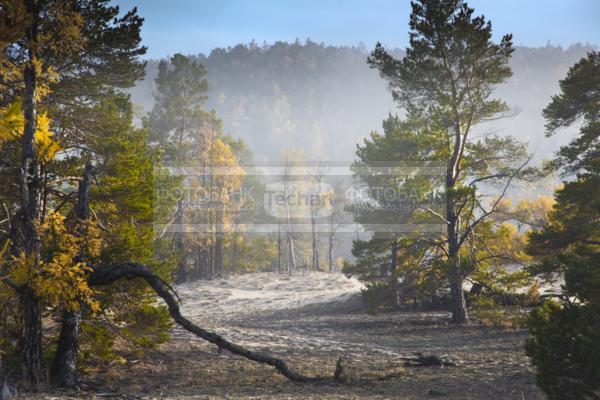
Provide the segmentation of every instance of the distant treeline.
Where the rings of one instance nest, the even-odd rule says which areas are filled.
[[[280,42],[258,45],[254,42],[236,45],[226,49],[216,48],[208,56],[201,54],[194,56],[206,66],[208,72],[209,92],[208,108],[214,108],[222,120],[225,131],[243,139],[255,153],[256,158],[277,159],[283,149],[302,149],[313,158],[348,160],[354,159],[355,144],[372,131],[381,129],[381,122],[389,111],[402,113],[393,103],[385,81],[379,78],[378,73],[367,66],[366,61],[370,49],[363,46],[353,47],[328,46],[310,41],[292,43]],[[568,138],[562,135],[544,141],[544,121],[540,112],[558,91],[558,82],[566,73],[569,67],[595,46],[576,44],[568,48],[557,47],[550,45],[540,48],[517,47],[510,64],[514,74],[508,83],[498,88],[498,95],[518,112],[516,116],[491,123],[482,129],[511,133],[522,140],[529,141],[537,159],[549,158],[560,143]],[[132,89],[133,102],[148,111],[152,105],[158,60],[149,60],[146,77]],[[402,50],[395,49],[395,56],[402,56]]]

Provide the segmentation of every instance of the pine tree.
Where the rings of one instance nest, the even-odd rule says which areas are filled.
[[[208,84],[206,77],[206,71],[203,65],[181,54],[176,54],[169,60],[161,60],[158,67],[158,73],[155,81],[157,89],[155,96],[155,103],[152,110],[143,120],[143,125],[148,129],[150,144],[161,151],[163,160],[168,166],[183,167],[192,167],[192,162],[200,157],[200,153],[206,150],[210,137],[207,133],[206,127],[210,122],[217,123],[216,118],[212,115],[204,111],[202,107],[207,98]],[[204,269],[209,277],[208,270],[212,264],[206,241],[203,242],[203,249],[198,248],[197,255],[199,265],[196,272],[188,270],[185,246],[186,236],[184,232],[177,232],[173,238],[173,244],[180,257],[179,266],[175,275],[175,279],[180,282],[190,279],[190,274],[198,275]],[[181,198],[177,204],[174,221],[176,226],[183,227],[185,210],[184,202]]]
[[[5,167],[8,176],[19,176],[19,197],[7,195],[13,199],[11,207],[16,210],[11,237],[13,255],[27,257],[34,269],[44,265],[39,238],[39,227],[48,215],[48,207],[55,201],[50,194],[49,177],[61,174],[51,169],[56,165],[40,156],[38,149],[40,141],[39,116],[47,113],[51,130],[60,141],[62,151],[68,154],[75,146],[79,152],[86,149],[75,145],[82,144],[81,133],[86,131],[86,121],[72,117],[85,115],[77,112],[93,106],[98,97],[116,87],[131,85],[143,72],[143,66],[136,58],[146,51],[140,45],[139,29],[142,20],[132,11],[119,18],[119,7],[109,7],[106,0],[88,1],[47,1],[29,0],[24,2],[9,2],[3,5],[3,23],[11,26],[10,45],[3,49],[2,57],[3,69],[10,72],[1,76],[1,85],[9,89],[3,92],[3,104],[22,102],[24,126],[19,145],[12,145],[11,149],[22,154],[17,164]],[[23,364],[24,378],[35,385],[41,380],[42,337],[41,320],[42,311],[40,294],[28,280],[16,286],[22,300],[24,316]],[[72,168],[76,163],[62,162]],[[18,19],[21,23],[13,24]]]
[[[161,60],[158,67],[158,73],[155,80],[156,86],[155,104],[152,110],[144,120],[144,126],[148,129],[150,142],[162,150],[165,162],[175,165],[184,166],[194,158],[194,148],[198,148],[199,142],[204,139],[201,131],[211,120],[211,115],[202,108],[207,99],[208,85],[205,66],[188,57],[180,54],[176,54],[168,60]]]
[[[495,211],[499,202],[493,202],[488,208],[477,194],[483,183],[503,184],[499,198],[503,196],[512,180],[525,175],[524,167],[527,161],[526,146],[509,137],[490,136],[484,139],[474,139],[473,130],[481,122],[501,116],[508,111],[507,105],[492,97],[493,88],[511,76],[509,62],[513,49],[510,35],[506,35],[497,43],[492,42],[492,24],[482,16],[474,16],[474,10],[463,0],[422,0],[413,2],[410,20],[410,44],[401,60],[396,59],[378,43],[368,60],[370,66],[377,69],[388,82],[394,98],[412,119],[420,121],[418,140],[420,147],[425,146],[424,160],[443,162],[446,171],[444,184],[447,206],[440,220],[447,226],[444,242],[447,276],[450,282],[453,323],[467,322],[467,315],[462,283],[469,273],[469,262],[462,260],[461,247],[473,237],[473,230]]]
[[[224,246],[226,242],[227,228],[232,222],[232,212],[224,211],[232,200],[229,196],[240,185],[244,175],[235,153],[236,148],[242,155],[247,155],[243,142],[237,141],[222,133],[222,124],[213,111],[204,111],[203,106],[207,98],[208,84],[204,66],[190,57],[177,54],[169,60],[162,60],[158,66],[156,102],[152,110],[144,119],[143,124],[148,129],[150,145],[160,150],[163,162],[168,166],[192,168],[197,171],[202,171],[200,176],[181,177],[195,194],[194,198],[180,199],[175,210],[173,221],[178,230],[186,224],[195,224],[211,227],[204,232],[177,232],[172,243],[180,256],[179,266],[175,274],[176,281],[200,278],[210,278],[223,275]],[[205,202],[205,210],[185,206],[186,201]],[[212,173],[213,169],[225,168],[230,169],[228,176]],[[187,261],[195,259],[194,267],[190,268]],[[240,175],[231,174],[236,169]]]
[[[357,147],[357,160],[352,166],[355,176],[373,195],[368,199],[353,203],[347,208],[352,212],[355,221],[361,224],[396,224],[401,225],[440,224],[435,215],[443,212],[443,198],[427,198],[441,183],[438,176],[419,176],[419,166],[414,160],[427,160],[427,147],[422,145],[422,140],[415,125],[396,116],[390,115],[383,123],[383,134],[374,132]],[[439,276],[439,261],[444,255],[440,246],[442,239],[436,236],[383,231],[377,232],[367,241],[357,240],[353,242],[352,254],[357,258],[355,263],[345,263],[343,273],[356,276],[368,285],[362,294],[373,309],[383,306],[397,306],[400,302],[409,300],[421,303],[435,302],[443,283]],[[383,196],[383,189],[392,189],[398,196]],[[412,201],[401,194],[414,194]],[[382,168],[389,169],[390,173],[381,173]],[[420,203],[429,210],[421,209]],[[400,175],[404,168],[404,175]]]
[[[581,121],[580,133],[567,145],[560,148],[552,166],[560,169],[566,174],[575,174],[574,179],[564,183],[563,187],[555,193],[556,202],[549,216],[548,226],[531,234],[527,250],[537,259],[532,271],[543,275],[563,276],[565,282],[559,302],[551,301],[533,312],[529,319],[531,337],[527,341],[526,350],[537,370],[537,383],[547,394],[550,399],[576,399],[596,397],[600,386],[600,166],[600,53],[591,52],[569,70],[567,77],[560,82],[561,93],[555,96],[544,111],[549,134]]]
[[[344,264],[344,273],[358,277],[367,283],[365,297],[372,307],[395,306],[400,303],[411,302],[427,306],[439,306],[446,297],[445,291],[448,285],[448,273],[452,265],[448,260],[447,235],[436,232],[418,232],[421,224],[444,227],[445,199],[443,195],[445,176],[428,172],[444,168],[427,160],[437,160],[431,153],[431,144],[435,142],[436,136],[428,133],[418,118],[405,120],[391,115],[383,122],[383,134],[374,132],[357,147],[357,160],[352,167],[356,178],[371,194],[370,198],[355,202],[348,207],[357,222],[367,226],[396,224],[415,227],[413,232],[389,232],[385,229],[375,233],[368,241],[353,241],[353,253],[357,262]],[[529,224],[535,211],[540,212],[530,203],[521,203],[516,211],[500,196],[493,203],[493,211],[486,220],[476,222],[460,250],[461,267],[469,274],[465,276],[493,293],[494,297],[515,296],[516,289],[528,285],[522,271],[510,273],[505,268],[511,264],[523,265],[527,258],[522,252],[523,234],[517,231],[516,223]],[[477,157],[485,163],[484,156],[492,159],[500,153],[507,161],[524,154],[522,146],[514,146],[510,140],[494,139],[483,145],[476,141],[469,150],[468,157]],[[500,162],[492,168],[503,168],[503,173],[512,173],[511,168]],[[480,201],[473,192],[466,192],[465,198]],[[397,196],[384,196],[386,189]],[[473,166],[465,166],[466,171],[472,171]],[[461,216],[470,216],[471,210]],[[486,149],[484,153],[477,152]]]

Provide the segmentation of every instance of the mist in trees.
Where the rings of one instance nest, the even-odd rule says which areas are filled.
[[[494,37],[491,22],[462,0],[420,0],[411,2],[408,48],[335,47],[311,42],[236,45],[204,55],[175,54],[162,60],[143,60],[142,19],[137,10],[121,10],[107,0],[5,0],[0,11],[0,400],[13,397],[12,381],[29,391],[45,385],[75,389],[87,367],[106,368],[127,363],[123,353],[145,356],[170,340],[174,324],[222,350],[271,367],[294,383],[347,384],[344,356],[325,375],[293,368],[264,343],[260,351],[229,339],[230,332],[210,331],[183,315],[178,290],[198,290],[207,310],[222,300],[201,291],[210,284],[230,285],[238,274],[263,273],[267,280],[291,281],[300,276],[353,278],[368,313],[443,312],[437,316],[467,332],[474,324],[530,331],[524,351],[536,369],[538,386],[552,399],[598,398],[600,337],[599,210],[600,54],[590,46],[529,48],[514,46],[512,34]],[[437,355],[397,356],[404,366],[462,367]],[[356,329],[342,311],[334,329]],[[342,295],[332,307],[352,302]],[[390,373],[376,381],[398,378]]]
[[[209,85],[206,109],[213,109],[222,120],[224,131],[244,140],[253,151],[257,160],[280,158],[281,151],[288,149],[302,149],[307,154],[315,154],[315,158],[351,161],[354,157],[355,144],[374,130],[378,130],[389,112],[400,112],[387,89],[387,84],[366,63],[370,50],[364,47],[338,47],[307,41],[291,43],[281,42],[263,44],[239,44],[226,49],[216,49],[208,55],[190,55],[206,67]],[[576,133],[573,129],[567,129],[563,137],[545,138],[542,111],[558,88],[558,82],[567,72],[568,68],[593,47],[575,45],[566,49],[549,45],[541,48],[531,48],[515,45],[515,50],[509,62],[513,75],[507,82],[496,87],[493,95],[509,104],[513,117],[481,124],[481,131],[510,133],[529,143],[536,161],[551,157],[564,138]],[[153,81],[156,76],[159,60],[148,60],[146,77],[131,90],[133,102],[149,112],[153,105],[153,94],[157,91]],[[402,58],[403,49],[390,48],[390,52],[397,58]]]

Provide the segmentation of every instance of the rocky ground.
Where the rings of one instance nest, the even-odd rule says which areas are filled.
[[[263,273],[178,286],[184,304],[183,312],[197,323],[220,333],[231,341],[281,357],[305,374],[332,375],[338,358],[343,355],[346,383],[321,385],[298,384],[290,382],[269,367],[260,365],[225,352],[219,354],[215,347],[177,328],[173,331],[173,340],[157,352],[84,379],[79,392],[47,392],[34,394],[22,394],[20,398],[54,399],[65,398],[180,399],[439,399],[533,400],[545,398],[534,383],[534,374],[522,349],[526,332],[477,325],[459,326],[448,325],[449,315],[442,312],[400,312],[369,315],[360,302],[360,284],[339,274],[315,273],[290,277]],[[405,367],[400,359],[416,353],[441,355],[457,365],[450,367]]]

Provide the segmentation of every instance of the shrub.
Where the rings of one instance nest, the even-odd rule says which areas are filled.
[[[570,400],[597,399],[600,395],[600,306],[589,304],[559,304],[553,301],[548,301],[544,306],[532,311],[528,319],[528,324],[531,336],[526,343],[526,352],[538,370],[537,377],[537,383],[548,395],[549,400]]]

